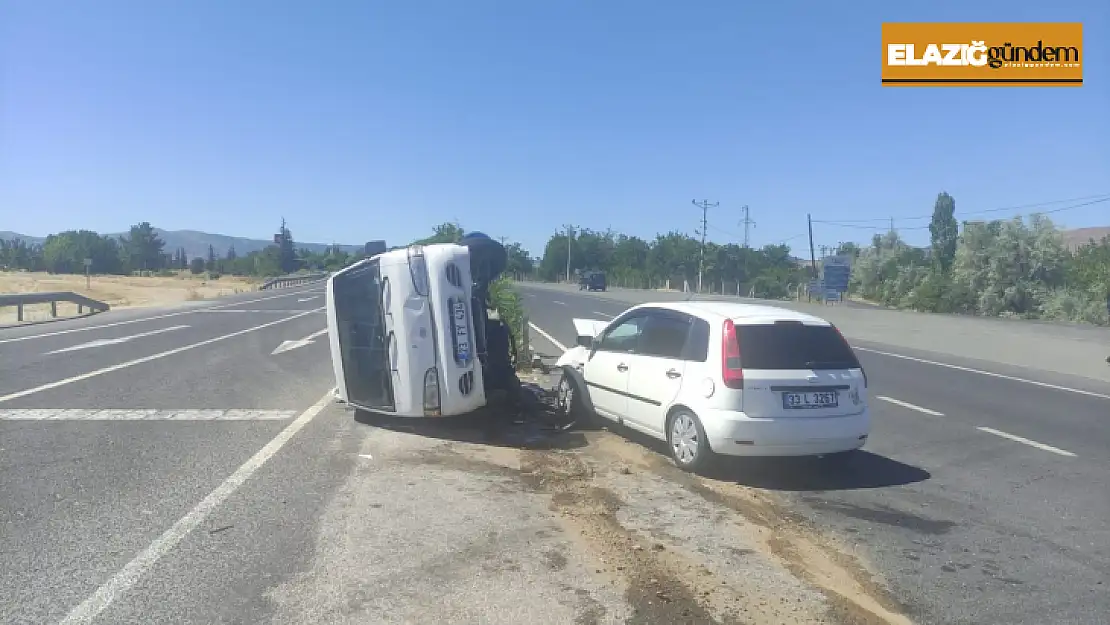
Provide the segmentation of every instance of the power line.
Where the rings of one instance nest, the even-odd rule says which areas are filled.
[[[959,213],[963,215],[973,215],[1022,210],[1044,206],[1087,200],[1095,200],[1095,203],[1110,200],[1110,193],[1103,193],[1088,196],[1039,202],[1023,205],[995,208]],[[859,219],[851,219],[835,220],[837,224],[857,224],[896,221],[907,221],[932,218],[932,213],[925,215],[902,217]],[[1035,211],[1042,213],[1057,212],[1087,205],[1087,203],[1061,209],[1053,209],[1049,211]],[[816,223],[827,223],[819,220],[812,220]]]
[[[884,227],[863,225],[858,223],[865,220],[841,220],[831,221],[813,220],[813,222],[836,227],[852,228],[873,231],[881,231],[894,229]],[[1098,198],[1085,202],[1048,210],[1036,211],[1032,214],[1052,214],[1110,201],[1110,195],[1105,196],[1087,196]],[[1014,210],[1021,207],[1011,207],[1002,209],[993,209],[964,213],[960,213],[960,217],[974,215],[1000,212],[1004,210]],[[899,227],[898,230],[922,230],[929,229],[929,224],[919,226],[907,226]],[[1060,202],[1056,202],[1032,204],[1024,207],[1037,207]],[[893,219],[880,219],[871,221],[893,222]]]

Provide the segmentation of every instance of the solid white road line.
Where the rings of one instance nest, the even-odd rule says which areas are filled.
[[[978,430],[988,433],[1046,451],[1060,455],[1075,458],[1076,454],[1062,449],[1028,439],[992,428],[979,426]]]
[[[136,339],[172,331],[189,328],[191,326],[183,325],[177,325],[127,336],[108,339],[99,339],[85,343],[80,344],[47,352],[43,355],[48,355],[119,344],[124,343]]]
[[[529,327],[549,341],[558,349],[565,352],[569,349],[545,331],[533,323],[529,321]]]
[[[6,395],[0,396],[0,403],[41,392],[115,371],[151,361],[228,339],[292,320],[317,311],[311,310],[284,318],[235,332],[132,360],[82,374]]]
[[[183,409],[177,410],[153,409],[0,409],[0,421],[40,421],[44,420],[57,421],[240,421],[263,420],[285,420],[295,416],[297,411],[283,410],[224,409]]]
[[[191,510],[168,529],[91,595],[75,608],[61,621],[61,625],[91,624],[97,616],[121,595],[131,589],[158,560],[169,552],[187,535],[198,526],[222,503],[230,496],[331,402],[332,398],[330,391],[299,416]]]
[[[295,291],[297,292],[286,293],[259,298],[226,303],[213,306],[186,310],[121,321],[69,329],[11,338],[0,339],[0,344],[45,338],[79,332],[90,331],[105,328],[144,322],[199,312],[211,311],[228,307],[280,298],[305,293],[305,291]]]
[[[853,349],[866,352],[927,364],[933,365],[976,374],[1019,382],[1051,389],[1079,394],[1097,398],[1110,400],[1110,395],[1032,380],[1028,379],[945,363],[867,348],[852,345]]]
[[[934,416],[944,416],[944,414],[940,412],[926,408],[900,400],[886,396],[876,395],[877,399],[910,409]]]

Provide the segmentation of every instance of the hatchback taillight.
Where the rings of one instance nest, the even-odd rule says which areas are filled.
[[[851,346],[838,328],[833,324],[833,328],[844,343],[851,351]],[[861,363],[859,366],[863,379],[865,390],[868,386],[867,376],[866,372]]]
[[[736,389],[742,389],[744,384],[739,341],[734,324],[731,319],[726,319],[723,325],[721,371],[723,382],[727,388]]]

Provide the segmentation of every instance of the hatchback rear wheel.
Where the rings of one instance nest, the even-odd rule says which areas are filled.
[[[709,445],[702,425],[697,415],[687,409],[680,409],[671,415],[667,430],[668,434],[667,438],[670,451],[673,460],[678,467],[686,471],[697,472],[704,470],[711,464],[714,455]]]

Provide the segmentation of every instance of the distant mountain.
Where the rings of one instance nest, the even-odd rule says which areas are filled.
[[[219,256],[224,256],[233,245],[237,254],[244,255],[254,251],[259,251],[272,244],[272,240],[254,239],[188,230],[167,231],[160,229],[154,229],[165,242],[165,251],[170,253],[182,246],[189,257],[207,257],[209,245],[211,245]],[[22,239],[29,244],[40,245],[45,241],[45,237],[34,237],[8,231],[0,231],[0,240]],[[325,250],[330,245],[318,243],[304,243],[297,241],[296,245],[298,249],[304,248],[317,253]],[[349,252],[360,251],[363,245],[338,245],[340,249]],[[106,236],[118,237],[127,233],[111,233]]]
[[[1110,236],[1110,227],[1089,227],[1062,231],[1062,234],[1064,238],[1065,244],[1070,250],[1074,250],[1083,245],[1088,243],[1093,239],[1096,243],[1101,241],[1103,237]]]

